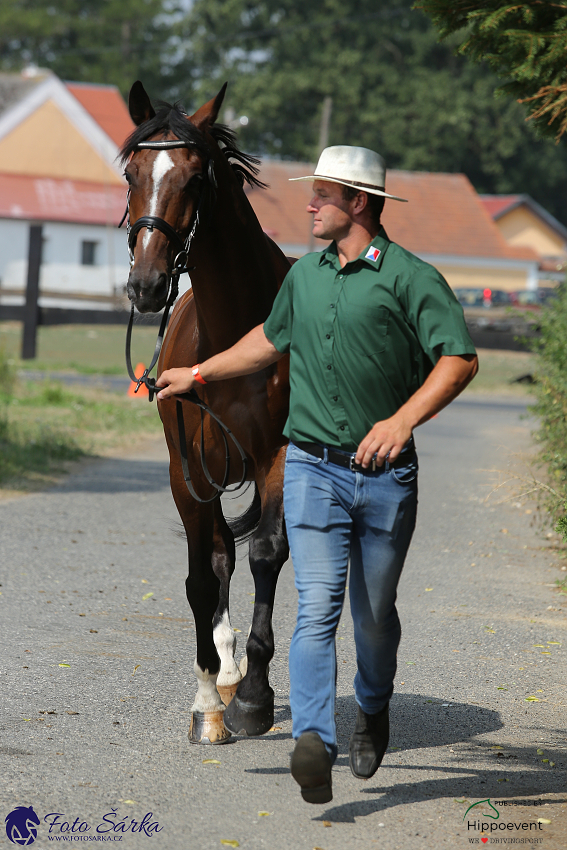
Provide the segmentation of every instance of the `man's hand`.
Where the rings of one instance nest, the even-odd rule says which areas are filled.
[[[265,335],[262,323],[254,328],[232,347],[215,355],[199,364],[199,371],[206,383],[223,380],[255,373],[277,361],[283,356]],[[175,395],[185,393],[194,388],[197,383],[189,367],[167,369],[159,376],[157,388],[161,390],[157,396],[160,401]]]
[[[377,466],[382,466],[388,454],[391,461],[396,459],[412,435],[412,427],[399,412],[392,417],[376,423],[360,444],[357,450],[355,461],[367,469],[375,454]]]
[[[159,377],[159,388],[156,384],[156,389],[160,389],[157,398],[163,400],[174,395],[186,393],[192,389],[197,383],[192,373],[191,368],[175,368],[164,371]]]
[[[374,454],[377,454],[377,465],[382,466],[389,452],[389,460],[395,460],[409,439],[414,428],[427,421],[458,396],[476,374],[478,369],[478,358],[472,354],[441,356],[421,388],[389,419],[376,423],[359,445],[355,460],[365,468],[369,466]]]

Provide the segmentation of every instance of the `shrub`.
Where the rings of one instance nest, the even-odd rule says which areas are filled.
[[[536,380],[534,387],[536,402],[530,409],[539,419],[540,423],[535,435],[541,447],[539,459],[547,471],[550,489],[541,491],[542,506],[550,515],[558,532],[562,533],[567,543],[567,285],[561,285],[557,291],[557,295],[541,313],[540,327],[542,332],[532,344],[537,355]]]

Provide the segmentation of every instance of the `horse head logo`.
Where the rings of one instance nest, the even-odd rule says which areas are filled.
[[[475,807],[483,804],[488,803],[489,807],[493,810],[494,814],[482,812],[482,817],[488,817],[495,820],[499,819],[500,815],[499,811],[494,807],[489,798],[477,802],[469,806],[466,811],[463,817],[463,822],[469,811]]]
[[[11,842],[19,846],[28,846],[34,843],[37,836],[37,827],[41,822],[32,807],[19,806],[11,812],[5,818],[7,835]]]

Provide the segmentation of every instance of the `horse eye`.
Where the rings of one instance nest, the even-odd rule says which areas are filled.
[[[128,183],[129,184],[131,184],[131,176],[126,170],[123,175],[124,177]]]

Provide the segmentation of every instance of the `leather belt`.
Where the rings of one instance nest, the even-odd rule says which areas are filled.
[[[327,460],[344,468],[365,474],[374,472],[378,469],[384,468],[385,464],[381,467],[377,466],[375,457],[373,458],[369,466],[365,468],[355,462],[356,454],[343,451],[315,443],[305,442],[293,442],[297,447],[309,454],[321,459],[325,459],[325,452],[327,452]],[[415,453],[415,448],[403,452],[393,461],[385,460],[389,468],[397,468],[406,465],[408,461]]]

